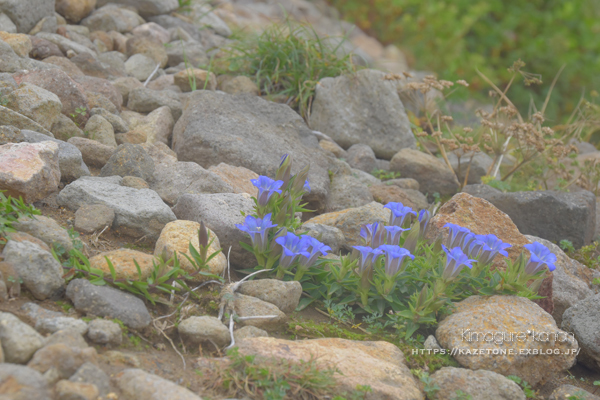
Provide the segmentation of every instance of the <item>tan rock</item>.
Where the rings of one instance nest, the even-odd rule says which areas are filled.
[[[221,177],[221,179],[234,188],[234,193],[247,193],[251,195],[257,195],[257,188],[249,181],[252,179],[257,179],[259,175],[256,173],[246,168],[233,166],[225,163],[221,163],[217,165],[209,167],[209,171],[213,172]]]
[[[164,227],[156,243],[154,253],[156,257],[163,256],[167,259],[172,257],[175,252],[177,252],[178,259],[183,270],[191,274],[197,271],[195,268],[185,256],[191,257],[189,250],[190,242],[196,250],[199,250],[199,244],[198,231],[200,227],[199,223],[193,221],[177,220],[169,223]],[[214,274],[220,275],[227,266],[227,261],[225,255],[221,252],[209,262],[207,272]],[[208,256],[218,250],[221,249],[219,239],[213,231],[208,228],[209,236],[209,241],[215,238],[208,250]],[[196,275],[193,280],[199,282],[210,279],[201,275]]]
[[[259,95],[259,89],[255,82],[249,78],[245,76],[238,76],[224,81],[221,86],[221,90],[229,94],[237,94],[246,93],[255,95]]]
[[[23,129],[30,130],[44,134],[50,137],[53,137],[52,133],[48,130],[35,121],[25,116],[6,107],[0,106],[0,125],[13,126],[19,129]]]
[[[68,143],[75,145],[81,152],[84,163],[89,166],[97,168],[102,168],[108,161],[114,152],[116,147],[105,145],[95,140],[79,137],[74,137],[69,139],[68,138]]]
[[[125,133],[117,134],[115,136],[116,143],[119,145],[128,143],[131,144],[139,144],[146,143],[147,139],[147,135],[142,127],[137,127],[132,130]]]
[[[82,349],[69,346],[65,344],[59,343],[46,346],[37,351],[27,366],[43,374],[51,369],[55,369],[60,378],[66,379],[73,375],[81,365],[87,362],[97,363],[97,353],[95,349],[91,347]]]
[[[381,203],[373,202],[361,207],[357,207],[335,212],[327,213],[309,219],[306,223],[310,223],[321,224],[335,227],[341,230],[346,239],[345,246],[348,250],[353,246],[363,245],[360,238],[360,232],[362,225],[377,222],[384,223],[388,223],[390,218],[390,210],[384,208]]]
[[[5,286],[8,296],[14,298],[19,297],[21,289],[20,279],[18,273],[15,268],[11,263],[5,262],[0,262],[0,281],[4,282]],[[47,249],[47,246],[42,242],[42,243]],[[14,240],[12,237],[8,240]]]
[[[394,185],[388,185],[384,183],[380,184],[375,184],[369,187],[369,188],[374,200],[385,205],[390,202],[399,202],[416,210],[427,209],[429,206],[427,199],[422,193],[417,190],[411,189],[403,189]]]
[[[110,276],[110,270],[107,262],[106,257],[110,260],[115,270],[117,279],[122,279],[126,278],[130,279],[139,280],[138,272],[134,260],[137,261],[141,271],[141,280],[147,279],[153,271],[153,263],[155,260],[154,256],[139,251],[127,249],[121,249],[99,254],[90,259],[90,267],[102,270],[108,276]]]
[[[319,143],[320,147],[327,151],[328,151],[332,153],[338,158],[347,158],[348,156],[347,152],[340,146],[334,142],[329,140],[321,140]]]
[[[216,76],[211,72],[200,69],[193,68],[189,68],[175,74],[174,79],[174,83],[184,92],[189,92],[193,90],[189,82],[195,80],[195,86],[197,90],[201,90],[205,88],[207,90],[215,90],[217,86]]]
[[[75,24],[79,22],[86,17],[95,9],[96,5],[96,0],[56,0],[55,9],[58,13],[64,17],[69,22]]]
[[[12,91],[6,98],[7,102],[7,107],[31,119],[39,124],[47,130],[50,130],[54,122],[62,110],[62,104],[58,96],[51,92],[42,88],[29,83],[22,83],[17,90]]]
[[[166,68],[168,61],[168,56],[162,43],[143,36],[134,36],[126,41],[126,52],[129,58],[130,57],[135,54],[143,54],[151,59],[162,68]]]
[[[28,35],[22,34],[11,33],[0,31],[0,39],[9,44],[15,53],[21,57],[28,57],[33,47],[32,43]]]
[[[61,380],[56,384],[55,388],[58,398],[63,399],[74,399],[97,400],[99,397],[99,391],[96,385],[90,383],[76,382],[72,382],[68,380]]]
[[[43,60],[43,62],[51,64],[56,65],[67,74],[70,78],[77,76],[83,76],[84,74],[79,67],[72,62],[68,58],[61,56],[50,56]]]
[[[419,385],[407,366],[403,353],[393,344],[386,342],[360,342],[334,338],[292,341],[268,337],[244,338],[238,345],[240,354],[245,355],[255,355],[258,359],[267,360],[274,358],[297,363],[314,360],[322,368],[331,368],[339,371],[334,377],[340,392],[355,390],[358,385],[369,385],[373,391],[366,396],[370,399],[421,400],[425,398],[420,389]]]
[[[133,137],[141,139],[143,137],[145,141],[139,143],[147,142],[148,143],[153,143],[160,142],[165,144],[169,143],[175,122],[169,107],[165,106],[156,109],[146,116],[138,123],[135,126],[128,134]]]
[[[526,298],[515,296],[472,296],[456,304],[456,311],[441,322],[436,331],[436,337],[442,348],[453,349],[457,352],[454,357],[462,366],[475,370],[489,370],[506,376],[511,375],[518,376],[533,386],[540,385],[553,378],[555,374],[560,373],[572,367],[575,362],[578,345],[573,335],[559,329],[551,315],[544,311],[536,304]]]
[[[0,147],[0,190],[6,190],[5,195],[10,195],[17,198],[21,195],[26,202],[31,203],[42,199],[58,189],[61,176],[58,161],[58,146],[55,142],[46,141],[38,143],[29,143],[7,144]]]

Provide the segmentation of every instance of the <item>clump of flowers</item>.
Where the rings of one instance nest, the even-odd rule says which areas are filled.
[[[274,179],[262,176],[253,181],[258,190],[256,201],[256,215],[247,215],[244,224],[236,225],[250,237],[251,245],[243,243],[244,247],[255,255],[258,264],[255,269],[273,269],[276,279],[298,279],[309,297],[302,299],[301,307],[313,301],[332,301],[344,305],[350,305],[395,325],[408,339],[419,327],[437,324],[437,314],[449,312],[452,303],[472,295],[515,294],[533,299],[539,298],[537,292],[547,270],[553,271],[556,258],[545,246],[537,242],[524,247],[531,252],[528,259],[522,253],[513,264],[509,259],[507,249],[512,247],[492,234],[478,235],[459,225],[449,223],[443,226],[449,230],[444,244],[441,237],[432,243],[426,239],[436,209],[416,211],[402,203],[392,202],[384,206],[391,211],[387,224],[379,221],[363,225],[360,231],[361,244],[352,247],[350,254],[325,258],[332,249],[314,237],[296,233],[301,224],[295,217],[296,212],[303,209],[300,198],[308,191],[307,168],[295,175],[291,175],[291,158],[285,155]],[[506,270],[495,269],[491,266],[498,257],[506,257]]]

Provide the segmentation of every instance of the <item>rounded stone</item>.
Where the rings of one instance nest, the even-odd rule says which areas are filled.
[[[217,318],[209,316],[200,316],[202,317],[193,316],[181,322],[178,326],[178,330],[183,339],[193,344],[198,344],[213,341],[217,346],[224,347],[230,343],[230,335],[226,326],[220,321]]]
[[[115,217],[114,210],[102,204],[82,205],[75,213],[75,230],[86,233],[93,233],[103,229],[106,227],[111,227]]]
[[[103,253],[101,253],[89,259],[91,268],[97,268],[101,270],[109,277],[111,273],[107,260],[108,257],[115,271],[117,279],[123,279],[144,280],[149,277],[153,270],[154,257],[148,254],[139,251],[127,249],[120,249]],[[139,265],[141,272],[141,278],[139,277],[137,268],[135,262]]]

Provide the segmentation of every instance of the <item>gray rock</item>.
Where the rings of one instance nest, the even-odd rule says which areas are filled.
[[[274,279],[260,279],[242,283],[237,292],[245,295],[254,297],[272,304],[276,306],[285,313],[288,314],[294,311],[298,305],[302,292],[302,287],[300,283],[296,281],[288,281],[286,282]]]
[[[239,343],[242,340],[246,338],[261,337],[269,337],[268,333],[264,330],[253,326],[245,326],[234,331],[234,337],[235,343]]]
[[[179,3],[175,0],[121,0],[117,3],[131,7],[137,10],[139,14],[145,18],[148,17],[165,14],[169,14],[179,8]],[[113,2],[112,0],[97,0],[97,6],[98,8]]]
[[[87,334],[88,338],[95,343],[105,345],[107,344],[117,346],[121,345],[123,336],[121,328],[117,323],[109,320],[95,319],[90,322]]]
[[[132,295],[111,287],[103,286],[97,286],[84,279],[74,279],[69,284],[67,288],[66,295],[71,300],[78,311],[102,317],[117,318],[127,326],[134,329],[141,329],[149,325],[152,319],[143,301]]]
[[[114,382],[116,386],[123,394],[127,398],[133,400],[201,400],[201,398],[187,389],[167,380],[139,369],[127,369],[113,376]]]
[[[73,247],[71,239],[66,230],[56,223],[56,221],[51,218],[40,215],[37,215],[32,217],[23,217],[13,224],[14,229],[18,231],[25,232],[41,240],[50,247],[57,245],[62,246],[65,250],[70,251]]]
[[[110,51],[102,53],[98,54],[98,59],[103,65],[107,66],[120,74],[120,75],[125,76],[126,74],[125,65],[126,57],[124,54],[117,51]]]
[[[437,392],[436,399],[441,400],[451,400],[455,399],[459,390],[469,395],[472,400],[525,400],[526,397],[523,391],[516,383],[500,374],[490,371],[483,370],[473,371],[463,368],[447,367],[443,367],[431,376],[432,385],[436,385],[441,389]]]
[[[397,186],[384,183],[372,185],[369,188],[374,200],[385,205],[390,202],[398,202],[417,210],[428,209],[429,204],[426,196],[419,191],[411,189],[403,189]]]
[[[567,400],[575,398],[582,400],[600,400],[600,397],[593,394],[579,387],[567,384],[564,384],[559,387],[550,395],[549,400]],[[579,397],[572,397],[577,396]]]
[[[38,123],[47,130],[50,130],[53,123],[61,112],[62,106],[60,99],[53,93],[30,83],[24,82],[16,89],[10,92],[5,98],[7,107],[25,116],[30,118]]]
[[[90,171],[83,161],[81,153],[77,147],[61,140],[50,138],[43,134],[36,132],[25,130],[21,131],[25,142],[34,143],[50,140],[58,144],[59,148],[59,166],[61,173],[61,181],[66,182],[70,182],[84,176],[90,176]]]
[[[10,392],[6,398],[8,400],[28,400],[32,399],[39,400],[51,400],[51,393],[46,380],[39,372],[30,368],[20,365],[8,363],[0,363],[0,382],[8,382],[12,381],[13,388],[14,386],[17,392]]]
[[[78,148],[81,152],[83,161],[89,166],[97,168],[102,168],[108,161],[114,152],[116,147],[105,145],[95,140],[79,137],[75,137],[68,140],[68,143],[72,144]]]
[[[48,298],[59,298],[64,292],[63,268],[59,262],[55,260],[51,253],[41,249],[40,247],[28,241],[18,242],[10,240],[6,245],[2,254],[5,261],[12,264],[16,269],[25,286],[37,300],[44,300]]]
[[[390,165],[390,161],[387,160],[377,159],[376,160],[377,169],[385,171],[389,171]]]
[[[0,41],[0,72],[7,73],[12,73],[24,70],[33,71],[53,70],[54,71],[58,70],[57,66],[53,65],[29,58],[22,58],[17,55],[7,42]]]
[[[562,324],[562,316],[564,311],[587,297],[594,295],[594,291],[590,287],[594,271],[575,260],[570,258],[556,245],[546,240],[534,236],[526,235],[525,237],[532,242],[536,241],[544,245],[557,257],[556,268],[553,272],[552,287],[552,299],[554,306],[552,314],[558,326]]]
[[[214,30],[218,34],[225,37],[229,37],[232,33],[230,29],[224,21],[220,18],[213,12],[213,8],[208,5],[204,4],[196,4],[192,9],[192,15],[195,20],[198,24],[202,26],[206,26]]]
[[[371,174],[364,171],[358,169],[352,168],[350,171],[350,175],[357,179],[362,183],[368,187],[375,184],[380,184],[381,180]]]
[[[58,46],[61,51],[65,54],[70,51],[76,54],[89,54],[95,57],[96,55],[95,51],[92,50],[86,46],[78,43],[63,36],[55,33],[41,32],[35,35],[36,37],[47,40],[53,43]]]
[[[44,345],[43,337],[31,327],[12,314],[8,313],[0,312],[0,340],[4,354],[5,361],[8,363],[25,364],[30,360],[34,353]],[[1,367],[6,364],[0,364]]]
[[[19,143],[24,141],[24,137],[21,130],[13,126],[7,125],[2,125],[0,128],[0,145],[11,143]],[[48,136],[45,137],[49,138]]]
[[[240,246],[239,241],[250,242],[248,237],[234,225],[244,223],[244,216],[240,215],[242,211],[248,215],[253,212],[254,203],[250,196],[245,194],[222,193],[224,194],[207,194],[195,195],[185,194],[180,197],[172,210],[179,219],[199,222],[204,221],[206,227],[212,230],[218,236],[222,249],[227,249],[231,246],[230,260],[232,265],[244,268],[250,268],[255,266],[256,260],[245,250]]]
[[[596,371],[600,371],[600,344],[597,339],[600,328],[600,293],[586,298],[578,302],[563,313],[561,327],[563,330],[573,333],[577,341],[581,350],[576,359],[589,368]]]
[[[373,199],[368,187],[353,176],[351,175],[335,175],[332,180],[330,190],[329,196],[327,201],[326,212],[333,212],[355,207],[359,207],[371,203]]]
[[[460,162],[455,152],[448,152],[447,156],[460,182],[463,183],[468,169],[469,173],[467,184],[481,184],[481,177],[486,176],[488,168],[490,168],[493,162],[493,158],[482,152],[476,152],[471,162],[471,154],[460,156]],[[469,167],[469,163],[471,163],[470,169]]]
[[[41,318],[36,321],[35,328],[37,331],[43,334],[51,334],[61,330],[71,330],[80,334],[83,335],[88,331],[88,324],[81,320],[74,318],[61,316],[54,318]]]
[[[2,31],[10,33],[17,33],[17,27],[7,15],[1,12],[0,17],[0,31]]]
[[[100,115],[110,123],[113,127],[114,133],[124,133],[130,130],[129,129],[128,125],[121,117],[101,108],[93,108],[90,112],[91,115]]]
[[[540,237],[556,243],[563,239],[570,240],[577,249],[588,244],[593,240],[596,224],[596,197],[589,191],[569,192],[542,191],[505,193],[485,185],[467,185],[463,191],[477,197],[483,198],[508,215],[518,228],[521,233]]]
[[[99,107],[104,108],[116,114],[122,110],[123,100],[119,90],[113,86],[109,80],[90,76],[74,76],[73,80],[81,86],[85,92],[88,99],[88,103],[93,108]]]
[[[180,196],[187,194],[220,193],[233,193],[235,190],[218,175],[211,171],[205,169],[199,165],[193,162],[186,162],[174,161],[167,159],[160,163],[156,163],[154,173],[149,181],[150,188],[156,191],[165,202],[169,204],[175,204]]]
[[[35,303],[29,302],[21,306],[21,310],[25,312],[28,317],[32,319],[36,324],[38,320],[45,319],[51,319],[65,316],[62,313],[46,309],[41,307]]]
[[[122,178],[113,176],[105,178],[91,177],[84,177],[68,185],[59,193],[57,200],[60,205],[66,206],[72,210],[76,210],[84,204],[103,204],[114,210],[115,216],[113,228],[133,237],[146,237],[151,240],[157,238],[165,224],[176,219],[175,215],[171,210],[160,198],[157,193],[149,189],[137,189],[121,186]]]
[[[84,204],[75,212],[75,230],[86,233],[93,233],[103,229],[106,227],[111,227],[115,217],[115,212],[108,206],[101,204]]]
[[[276,329],[282,326],[287,320],[287,316],[276,306],[270,303],[251,296],[247,296],[242,294],[234,294],[234,306],[236,314],[241,317],[260,316],[274,316],[274,318],[266,318],[246,319],[240,322],[244,326],[254,326],[261,329],[267,330]]]
[[[54,333],[45,339],[44,346],[49,346],[62,343],[71,347],[76,348],[84,349],[89,347],[87,343],[83,337],[80,333],[72,330],[61,330]]]
[[[375,155],[372,149],[368,145],[362,144],[353,144],[347,151],[347,160],[346,160],[351,167],[369,173],[377,169],[377,163]]]
[[[85,130],[88,134],[89,138],[107,146],[118,147],[115,139],[114,130],[112,124],[100,115],[94,115],[86,122]]]
[[[410,178],[397,178],[399,179],[394,179],[386,180],[385,183],[387,185],[392,185],[397,186],[403,189],[406,189],[419,190],[420,188],[419,182],[417,180]]]
[[[117,31],[123,34],[146,22],[137,14],[129,9],[120,7],[115,4],[108,4],[98,8],[89,16],[81,21],[81,25],[88,27],[91,32],[96,31],[103,31],[107,32],[112,31]]]
[[[133,77],[137,79],[142,82],[146,81],[153,72],[156,66],[156,62],[151,58],[143,54],[133,54],[125,63],[125,70],[128,75]]]
[[[434,336],[433,335],[429,335],[425,341],[423,347],[424,345],[424,349],[433,350],[441,350],[441,347]]]
[[[95,385],[98,389],[100,396],[106,396],[110,391],[110,378],[104,371],[94,364],[90,362],[86,362],[80,366],[76,373],[72,375],[69,379],[70,381],[80,383],[87,383]]]
[[[335,78],[322,78],[316,88],[316,96],[312,106],[312,112],[310,116],[310,127],[326,134],[346,149],[354,144],[363,143],[370,146],[378,158],[390,159],[403,148],[412,148],[416,147],[416,141],[412,132],[403,106],[398,95],[396,85],[392,82],[384,79],[385,73],[373,70],[363,70],[354,75],[342,76]]]
[[[13,126],[21,130],[25,129],[35,131],[43,134],[51,138],[54,137],[52,133],[44,128],[39,124],[31,119],[12,110],[8,108],[0,106],[0,125]],[[0,44],[5,42],[0,41]]]
[[[274,176],[282,156],[287,153],[294,158],[292,173],[296,173],[310,163],[309,180],[312,192],[304,197],[311,209],[323,211],[329,187],[329,160],[324,150],[319,147],[317,140],[300,116],[287,106],[270,102],[249,94],[229,95],[221,92],[200,90],[189,94],[184,114],[175,126],[173,134],[173,149],[177,154],[180,161],[195,161],[205,168],[222,162],[235,166],[241,166],[263,175]]]
[[[178,326],[178,332],[184,340],[194,345],[197,345],[204,342],[213,342],[220,347],[225,347],[231,342],[229,331],[225,325],[217,318],[209,316],[192,316],[182,321]]]
[[[56,138],[63,141],[67,141],[71,138],[76,137],[84,137],[84,133],[74,121],[70,118],[63,114],[60,114],[55,121],[51,127],[51,131]]]
[[[175,67],[186,61],[190,64],[196,66],[206,64],[208,60],[208,56],[207,56],[203,46],[199,43],[195,41],[189,41],[183,42],[180,40],[176,40],[166,45],[166,51],[168,58],[168,67]]]
[[[160,107],[167,106],[171,110],[174,120],[177,121],[182,114],[182,105],[180,100],[178,94],[168,90],[155,91],[144,87],[138,87],[140,88],[135,88],[129,92],[127,106],[130,110],[143,113],[149,113]]]
[[[130,187],[137,189],[148,189],[149,187],[148,183],[144,180],[138,177],[130,176],[125,176],[122,181],[120,185]]]
[[[29,33],[40,20],[45,17],[54,15],[54,0],[33,0],[26,2],[19,0],[5,0],[0,3],[0,12],[4,13],[15,25],[18,33]]]
[[[335,227],[316,223],[306,223],[301,226],[300,231],[319,240],[323,243],[331,247],[331,253],[338,254],[345,241],[345,237],[341,230]]]
[[[30,362],[28,363],[28,367],[34,369],[43,374],[46,379],[50,381],[52,376],[52,381],[56,381],[60,379],[66,379],[73,375],[82,364],[86,362],[95,362],[97,358],[97,353],[95,349],[91,347],[83,348],[73,347],[67,344],[59,343],[60,344],[47,345],[37,351]]]
[[[113,86],[122,94],[124,104],[128,103],[129,94],[133,89],[143,87],[143,85],[140,81],[133,77],[126,77],[124,78],[120,78],[113,81]]]
[[[148,155],[142,146],[133,144],[121,144],[117,148],[101,171],[101,176],[105,177],[118,175],[122,177],[127,176],[133,176],[141,178],[147,181],[152,177],[155,167],[153,159]]]
[[[459,184],[453,171],[440,159],[414,149],[404,149],[393,156],[390,165],[390,170],[396,172],[400,172],[402,177],[416,179],[419,183],[420,191],[431,196],[436,192],[443,196],[455,194],[459,188]]]

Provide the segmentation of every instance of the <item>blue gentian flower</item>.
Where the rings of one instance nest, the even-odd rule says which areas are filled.
[[[391,210],[391,214],[390,218],[389,225],[403,226],[406,219],[410,214],[417,215],[415,211],[411,207],[405,206],[401,203],[397,202],[390,202],[383,207]]]
[[[303,238],[306,238],[306,250],[309,254],[308,256],[302,255],[300,257],[300,264],[305,267],[309,267],[312,266],[319,256],[326,256],[328,251],[332,251],[330,247],[322,243],[315,238],[308,236],[303,236]]]
[[[557,260],[556,255],[551,252],[547,247],[542,244],[538,242],[533,243],[524,245],[523,247],[529,250],[531,254],[527,264],[525,268],[525,272],[530,275],[534,275],[541,271],[545,264],[549,271],[555,271],[555,264]]]
[[[505,249],[512,247],[512,245],[505,243],[492,234],[486,235],[475,235],[475,240],[472,241],[469,246],[469,256],[473,258],[478,258],[478,262],[485,265],[493,261],[494,258],[499,254],[508,257],[508,254]]]
[[[455,247],[450,250],[444,245],[441,246],[446,253],[446,264],[444,270],[442,274],[442,278],[446,280],[450,280],[456,277],[465,266],[472,268],[472,263],[477,261],[469,258],[464,253],[460,247]]]
[[[410,229],[408,228],[404,228],[397,226],[385,226],[385,230],[387,231],[387,243],[390,244],[395,245],[399,244],[402,233]]]
[[[312,192],[311,191],[311,188],[308,180],[305,180],[305,183],[303,187],[305,192],[308,193]]]
[[[285,183],[283,181],[279,180],[276,181],[266,176],[259,176],[259,179],[252,179],[251,182],[259,190],[258,195],[258,201],[259,205],[264,206],[267,204],[271,196],[275,193],[281,194],[282,190],[280,190],[281,186]]]
[[[386,231],[384,225],[376,222],[372,224],[366,224],[361,227],[360,236],[363,240],[366,245],[371,247],[376,248],[385,243]]]
[[[424,236],[428,227],[429,222],[431,218],[431,213],[427,210],[423,209],[418,212],[418,220],[420,224],[420,236]]]
[[[358,250],[360,257],[358,265],[359,270],[361,273],[370,268],[375,258],[382,254],[384,252],[378,248],[374,249],[370,247],[366,246],[353,246],[354,249]]]
[[[383,251],[385,255],[385,272],[387,276],[392,277],[401,270],[403,261],[408,257],[414,260],[414,257],[408,250],[396,245],[383,245],[378,248]]]
[[[270,213],[261,218],[246,215],[244,224],[236,224],[237,228],[249,234],[254,248],[261,252],[266,251],[266,247],[268,243],[267,239],[270,228],[276,227],[277,225],[272,223],[271,218],[272,213]]]
[[[468,236],[472,232],[468,229],[452,223],[447,223],[442,227],[449,228],[448,247],[453,248],[458,246],[464,249],[467,247],[464,245],[469,243],[475,236]],[[465,242],[465,238],[467,239],[466,243]]]
[[[275,239],[275,242],[282,247],[282,252],[279,264],[283,269],[287,269],[296,260],[298,256],[303,256],[309,258],[311,254],[307,251],[308,241],[308,236],[299,237],[289,231],[286,235]]]

